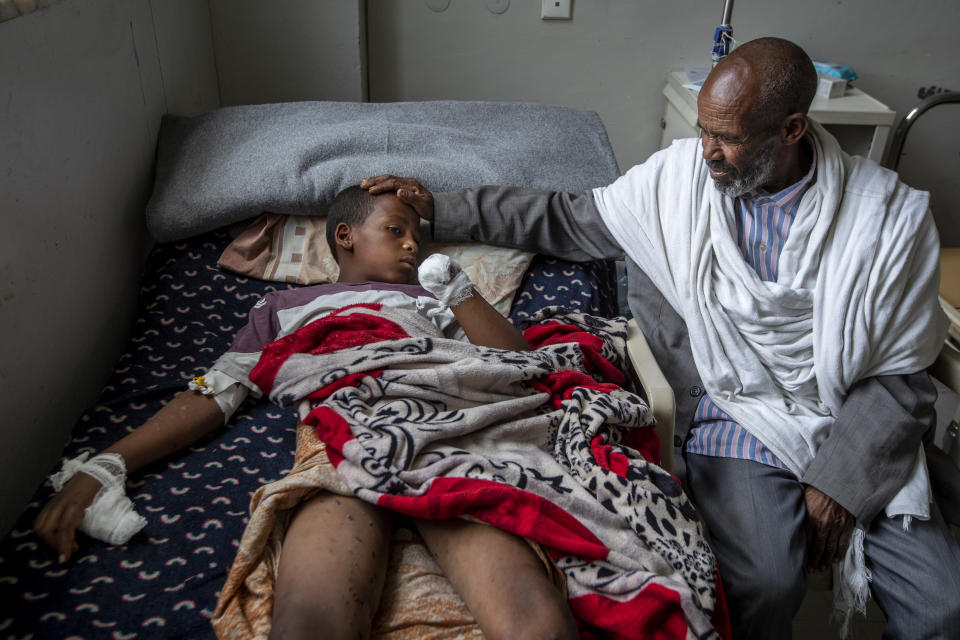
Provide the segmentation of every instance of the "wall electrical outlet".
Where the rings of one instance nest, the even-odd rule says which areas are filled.
[[[561,20],[570,20],[572,17],[572,0],[541,0],[541,19],[546,20],[550,19]]]

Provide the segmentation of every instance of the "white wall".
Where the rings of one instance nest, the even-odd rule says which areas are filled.
[[[622,171],[647,158],[658,146],[664,102],[661,92],[668,71],[690,65],[708,66],[713,33],[723,8],[722,0],[581,0],[574,3],[572,21],[540,21],[538,0],[513,0],[505,14],[491,14],[485,2],[453,0],[446,11],[436,14],[422,1],[368,0],[370,99],[376,101],[443,99],[484,100],[528,100],[596,110],[604,120]],[[903,115],[917,100],[917,88],[934,85],[960,90],[960,41],[954,33],[960,21],[960,3],[953,0],[919,0],[909,3],[890,0],[813,0],[801,3],[737,0],[733,13],[734,36],[743,41],[768,34],[784,37],[801,44],[815,60],[845,62],[857,70],[861,79],[855,84]],[[957,127],[924,124],[910,135],[902,173],[910,184],[935,191],[935,207],[945,244],[960,245],[960,227],[945,205],[960,200]],[[945,148],[934,160],[932,148]]]
[[[232,105],[311,100],[362,101],[366,98],[365,37],[363,0],[210,0],[216,57],[223,106]]]
[[[0,24],[0,214],[4,230],[0,236],[0,333],[4,351],[0,364],[0,483],[0,532],[6,532],[57,457],[78,415],[92,403],[124,345],[131,325],[141,264],[149,241],[144,228],[144,206],[149,193],[156,136],[161,114],[169,108],[193,113],[218,106],[207,1],[188,0],[65,0],[48,8]]]

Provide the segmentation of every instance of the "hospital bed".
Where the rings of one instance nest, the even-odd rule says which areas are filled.
[[[615,180],[619,172],[600,120],[595,113],[535,105],[487,103],[439,103],[382,105],[331,103],[297,103],[225,109],[197,118],[167,118],[160,130],[155,191],[147,208],[148,226],[158,240],[144,267],[136,322],[128,346],[95,404],[79,418],[62,455],[70,459],[85,451],[98,451],[139,426],[229,346],[232,335],[244,325],[250,307],[265,293],[299,285],[311,278],[297,263],[312,244],[302,214],[316,217],[339,189],[377,172],[416,175],[432,190],[491,183],[580,191]],[[49,481],[40,487],[0,547],[0,636],[12,638],[212,638],[209,620],[248,517],[248,505],[253,491],[290,470],[295,444],[295,414],[264,401],[247,401],[224,427],[179,453],[138,471],[128,479],[127,492],[148,524],[125,545],[116,548],[83,536],[69,564],[62,566],[32,532],[32,521],[53,493]],[[519,323],[543,307],[557,305],[609,318],[617,313],[614,265],[603,262],[575,264],[540,256],[521,256],[488,268],[514,271],[512,289],[497,302]],[[659,419],[663,451],[672,450],[672,394],[641,341],[630,343],[644,385]],[[237,264],[237,254],[252,247],[237,240],[252,236],[261,240],[247,268]],[[497,286],[474,274],[477,286]]]

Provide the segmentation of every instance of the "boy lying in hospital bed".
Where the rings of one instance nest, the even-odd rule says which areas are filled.
[[[254,495],[251,520],[213,619],[220,637],[310,635],[322,628],[328,638],[369,633],[383,587],[393,510],[414,516],[421,536],[487,637],[524,637],[536,632],[558,637],[577,637],[576,623],[558,584],[566,588],[579,622],[631,635],[644,633],[637,607],[651,614],[649,582],[673,590],[678,606],[668,606],[684,630],[709,634],[714,606],[714,562],[687,501],[669,478],[617,443],[624,428],[647,422],[646,408],[629,393],[580,378],[541,383],[540,391],[566,384],[567,399],[578,386],[588,391],[597,408],[572,411],[593,436],[590,440],[561,437],[570,420],[548,413],[532,379],[577,366],[577,355],[561,344],[531,353],[522,334],[474,292],[468,278],[453,265],[431,258],[420,268],[420,280],[439,300],[409,282],[416,272],[420,217],[393,195],[372,196],[356,187],[340,194],[328,214],[328,239],[342,269],[338,283],[272,294],[258,303],[230,351],[205,375],[137,430],[103,452],[118,456],[85,463],[36,519],[35,530],[65,563],[76,546],[73,535],[94,500],[103,486],[123,484],[123,462],[131,471],[182,448],[224,423],[250,390],[268,392],[276,402],[300,405],[301,425],[294,471]],[[546,498],[581,517],[589,530],[560,510],[550,514]],[[473,346],[450,340],[458,324]],[[119,483],[101,470],[119,466]],[[532,502],[515,489],[544,494]],[[464,514],[497,527],[455,517]],[[268,597],[253,593],[266,584]],[[444,440],[430,440],[442,427]],[[538,461],[525,448],[548,457]]]

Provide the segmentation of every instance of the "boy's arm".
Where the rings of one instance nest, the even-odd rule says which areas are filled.
[[[471,297],[450,308],[471,343],[476,345],[515,351],[529,350],[529,345],[520,331],[487,302],[475,288]]]
[[[116,453],[122,457],[128,474],[183,449],[224,424],[246,396],[248,387],[240,381],[246,379],[262,346],[273,340],[279,330],[276,308],[283,305],[282,295],[268,294],[251,309],[247,323],[237,334],[230,349],[221,356],[206,375],[212,394],[185,391],[176,396],[137,429],[100,453]],[[34,530],[43,541],[57,552],[60,562],[65,562],[76,548],[75,535],[84,518],[86,509],[93,503],[102,486],[100,482],[87,473],[77,473],[43,508],[34,522]],[[213,384],[211,375],[215,370],[220,374]],[[229,383],[231,379],[237,381],[233,392]]]
[[[444,304],[450,308],[470,342],[476,345],[509,350],[528,350],[529,346],[520,331],[490,305],[474,287],[468,276],[458,264],[444,254],[432,254],[420,265],[418,273],[421,286],[431,292]]]
[[[178,395],[137,429],[106,449],[101,453],[116,453],[122,456],[129,473],[182,449],[224,424],[224,415],[214,398],[189,391]],[[102,486],[100,482],[86,473],[77,473],[43,508],[34,522],[34,530],[43,541],[57,552],[59,562],[66,562],[77,547],[75,540],[76,530],[83,521],[86,509],[91,505]]]

